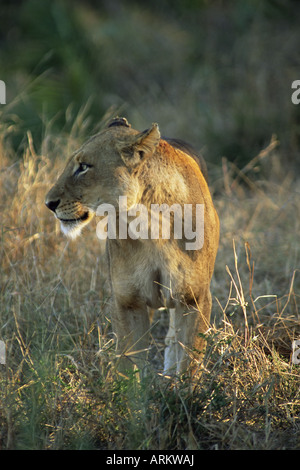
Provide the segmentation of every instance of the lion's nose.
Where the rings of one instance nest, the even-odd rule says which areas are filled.
[[[55,212],[55,211],[58,206],[60,202],[59,198],[58,200],[53,201],[49,200],[51,201],[46,201],[45,203],[48,208],[54,212]]]

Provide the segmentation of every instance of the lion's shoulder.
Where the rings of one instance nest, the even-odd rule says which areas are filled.
[[[196,162],[200,169],[206,181],[208,182],[208,177],[207,166],[205,161],[202,155],[199,154],[194,148],[194,147],[185,141],[181,139],[177,139],[173,138],[163,137],[164,140],[174,148],[180,150],[189,156]]]

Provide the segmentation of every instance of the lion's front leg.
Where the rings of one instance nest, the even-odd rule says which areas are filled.
[[[111,314],[113,330],[116,335],[117,345],[116,349],[118,356],[118,368],[119,372],[125,375],[129,372],[138,369],[140,376],[144,376],[146,368],[150,338],[150,321],[146,306],[140,305],[136,305],[132,307],[122,305],[120,302],[116,302],[115,310]]]

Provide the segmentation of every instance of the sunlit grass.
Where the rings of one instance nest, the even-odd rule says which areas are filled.
[[[153,329],[153,369],[146,381],[138,384],[134,376],[128,380],[118,378],[115,367],[114,336],[110,328],[109,312],[111,307],[102,246],[98,244],[94,225],[89,226],[77,242],[68,242],[61,233],[57,223],[44,204],[45,194],[56,179],[67,155],[86,136],[77,132],[67,138],[50,132],[45,136],[42,147],[46,152],[39,155],[29,132],[27,145],[21,160],[9,147],[6,132],[3,128],[0,151],[1,257],[0,338],[6,343],[7,363],[0,366],[0,448],[23,449],[79,449],[88,448],[111,449],[259,449],[296,448],[299,444],[299,414],[300,408],[299,367],[291,363],[292,341],[299,337],[299,201],[296,177],[284,168],[277,145],[268,147],[262,163],[265,176],[261,182],[251,176],[252,167],[241,170],[224,160],[219,172],[213,175],[212,190],[221,221],[221,240],[212,287],[214,301],[211,328],[207,333],[208,347],[203,373],[192,392],[184,378],[176,386],[159,375],[163,351],[162,328]],[[253,155],[254,163],[261,159]]]

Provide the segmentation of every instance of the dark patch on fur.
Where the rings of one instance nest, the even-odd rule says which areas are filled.
[[[107,126],[108,128],[116,126],[122,126],[130,128],[131,126],[128,122],[126,118],[122,117],[116,117],[111,120]]]

